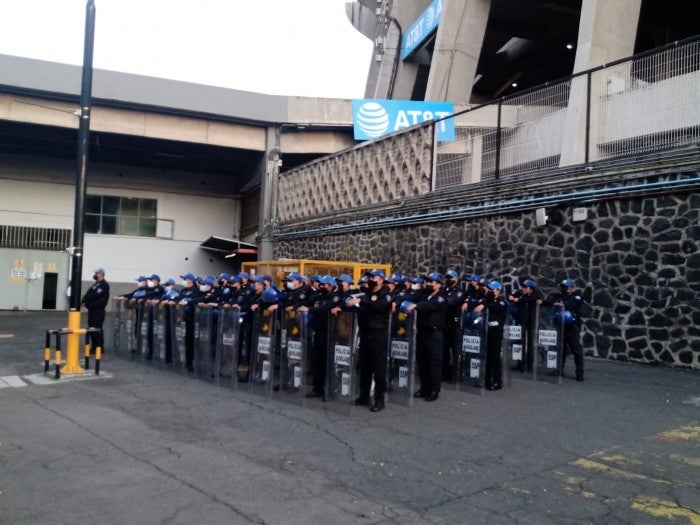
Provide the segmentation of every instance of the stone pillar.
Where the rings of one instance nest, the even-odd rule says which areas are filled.
[[[641,4],[641,0],[583,0],[574,68],[574,73],[592,68],[633,54]],[[587,87],[587,78],[581,75],[572,82],[564,128],[560,166],[576,165],[585,162],[585,150]],[[592,91],[591,99],[600,94]],[[591,154],[595,145],[591,143]]]

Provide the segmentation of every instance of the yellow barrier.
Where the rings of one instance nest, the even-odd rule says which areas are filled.
[[[391,264],[338,261],[299,259],[282,259],[284,260],[243,262],[241,270],[258,275],[267,274],[272,276],[276,284],[281,286],[284,278],[288,273],[296,271],[309,277],[316,274],[329,274],[336,277],[344,273],[351,275],[356,284],[363,274],[373,269],[379,269],[384,271],[387,276],[391,271]]]

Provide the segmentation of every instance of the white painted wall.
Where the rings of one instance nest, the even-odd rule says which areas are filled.
[[[173,220],[173,239],[126,236],[85,234],[82,281],[91,281],[94,268],[105,267],[109,281],[113,283],[132,283],[141,274],[157,273],[165,279],[189,272],[204,275],[216,275],[223,271],[231,271],[233,265],[217,254],[200,249],[199,244],[212,235],[227,238],[238,238],[240,222],[240,200],[230,195],[223,197],[194,195],[176,184],[168,183],[161,173],[154,171],[148,181],[149,188],[153,188],[155,182],[162,180],[162,191],[144,190],[120,187],[118,175],[107,180],[103,171],[97,179],[99,185],[88,185],[88,193],[93,194],[156,199],[158,219]],[[71,167],[56,163],[51,173],[39,159],[35,166],[25,161],[19,163],[7,162],[8,157],[0,158],[0,224],[7,225],[72,229],[75,192]]]

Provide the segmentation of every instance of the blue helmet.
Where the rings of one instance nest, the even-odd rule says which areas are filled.
[[[274,303],[278,302],[280,298],[280,294],[274,287],[270,286],[265,289],[262,294],[262,300],[269,303]]]
[[[478,327],[482,322],[484,317],[482,313],[471,310],[463,314],[463,326],[468,329],[474,327]]]
[[[400,304],[399,308],[400,312],[405,313],[407,313],[407,309],[412,305],[415,304],[410,301],[406,300],[405,300]]]
[[[442,284],[444,283],[444,279],[442,275],[441,274],[436,272],[432,272],[427,276],[427,280],[429,281],[433,281],[438,282]]]
[[[555,317],[556,321],[565,325],[571,325],[575,320],[575,316],[570,310],[561,309],[556,312]]]

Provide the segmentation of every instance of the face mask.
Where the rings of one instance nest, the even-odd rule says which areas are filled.
[[[97,274],[94,274],[93,277],[94,280],[97,281]]]
[[[188,285],[187,286],[187,281],[183,280],[182,282],[181,280],[181,284],[183,287],[187,287]]]
[[[206,292],[207,290],[207,286],[205,285],[201,285],[200,284],[199,289],[202,292]]]
[[[149,288],[153,288],[154,286],[154,281],[150,280],[148,280],[147,283],[147,287]]]
[[[172,291],[172,286],[169,286],[169,285],[165,287],[166,292],[168,292]]]
[[[222,287],[226,284],[226,281],[222,279],[223,280],[219,280],[218,283],[219,286]]]
[[[564,285],[560,285],[560,289],[563,294],[567,294],[569,289],[568,287]]]
[[[430,293],[432,293],[434,290],[435,289],[433,285],[426,285],[425,288],[426,291]]]
[[[417,284],[412,284],[411,287],[412,290],[416,291],[420,289],[420,286]]]
[[[293,290],[294,288],[294,284],[291,282],[287,282],[286,284],[286,288],[289,290]]]

